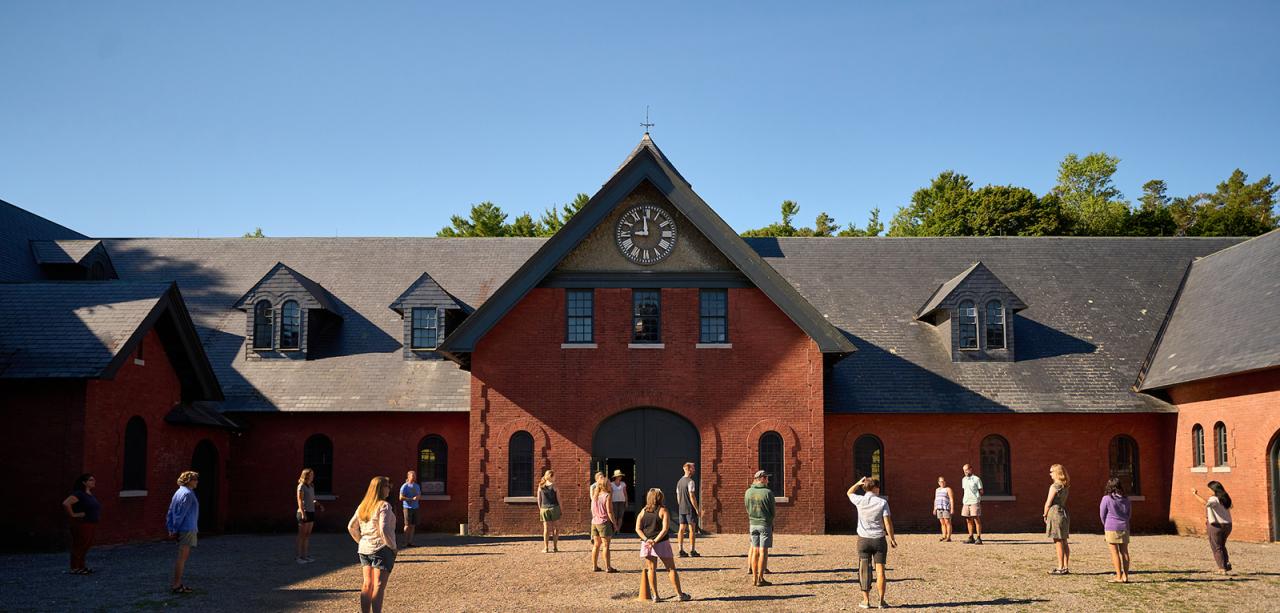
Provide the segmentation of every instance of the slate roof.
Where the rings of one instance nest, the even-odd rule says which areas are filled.
[[[223,411],[467,411],[470,407],[470,375],[449,360],[405,360],[402,355],[403,319],[388,306],[425,272],[468,309],[478,306],[543,243],[545,239],[345,238],[103,239],[121,280],[177,280],[226,398]],[[273,359],[245,360],[246,312],[234,308],[237,301],[279,261],[326,289],[343,323],[336,328],[335,356],[308,360]]]
[[[1008,305],[1009,310],[1015,312],[1026,308],[1025,304],[987,268],[980,262],[975,262],[961,273],[945,282],[932,294],[927,302],[920,308],[916,314],[917,319],[923,319],[939,308],[943,307],[945,302],[960,288],[965,281],[976,274],[981,275],[988,275],[996,281],[1007,292],[1012,295]]]
[[[324,287],[281,262],[277,262],[265,275],[236,302],[236,307],[242,310],[246,310],[248,301],[256,294],[263,283],[283,272],[288,275],[320,304],[323,309],[334,313],[338,313],[337,301]]]
[[[157,307],[172,284],[161,282],[78,281],[61,282],[0,283],[0,378],[12,379],[33,378],[94,378],[103,376],[134,334]]]
[[[1139,387],[1143,390],[1155,390],[1186,382],[1280,366],[1280,229],[1200,259],[1192,264],[1176,306],[1153,354],[1153,358]]]
[[[91,239],[81,240],[35,240],[31,241],[31,248],[37,263],[41,265],[50,264],[79,264],[95,248],[100,245],[102,241]]]
[[[826,380],[826,409],[833,412],[1067,412],[1172,411],[1174,407],[1130,389],[1165,317],[1189,262],[1237,243],[1240,239],[1170,238],[1001,238],[811,238],[747,239],[749,244],[798,289],[825,317],[851,338],[859,351],[836,364]],[[1030,306],[1015,317],[1016,361],[952,363],[946,337],[929,323],[914,320],[916,311],[938,287],[976,261],[982,262]]]
[[[39,280],[45,278],[32,254],[30,240],[81,239],[88,238],[81,234],[0,199],[0,282],[12,281]]]

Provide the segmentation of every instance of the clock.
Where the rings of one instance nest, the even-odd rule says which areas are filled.
[[[618,219],[615,230],[615,241],[623,256],[630,261],[642,265],[652,265],[661,261],[671,254],[677,242],[677,230],[675,221],[667,211],[655,205],[649,204],[640,204],[627,209]]]

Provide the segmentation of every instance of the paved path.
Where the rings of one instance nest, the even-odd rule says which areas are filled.
[[[1169,536],[1137,536],[1132,545],[1136,584],[1107,585],[1110,562],[1101,535],[1081,535],[1073,545],[1073,576],[1050,577],[1053,549],[1039,534],[992,535],[983,547],[941,542],[929,535],[904,535],[890,555],[889,601],[898,608],[989,611],[1204,610],[1212,605],[1239,611],[1276,610],[1280,597],[1280,544],[1230,544],[1236,575],[1225,578],[1211,573],[1212,561],[1204,539]],[[317,563],[299,567],[292,559],[292,535],[234,535],[203,538],[188,564],[188,583],[198,591],[186,596],[170,596],[166,588],[174,546],[158,543],[99,548],[90,553],[90,565],[100,571],[91,577],[67,576],[65,554],[0,555],[0,611],[121,611],[177,608],[204,611],[350,611],[358,609],[359,574],[352,543],[346,535],[322,534],[312,540]],[[620,540],[613,560],[621,574],[593,574],[589,567],[589,545],[583,536],[565,540],[559,554],[543,555],[539,540],[526,538],[419,537],[420,547],[402,551],[391,580],[386,611],[453,611],[646,610],[655,605],[632,602],[638,590],[638,548],[635,539]],[[663,608],[778,611],[856,610],[858,599],[850,570],[854,537],[780,535],[771,562],[773,588],[751,588],[745,569],[746,538],[741,535],[720,535],[699,540],[703,558],[678,560],[685,589],[696,601],[656,605]],[[662,595],[671,596],[670,585],[660,583]]]

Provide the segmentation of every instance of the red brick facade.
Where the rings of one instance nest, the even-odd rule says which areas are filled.
[[[1276,513],[1270,493],[1277,484],[1271,483],[1270,452],[1280,436],[1280,368],[1253,373],[1218,378],[1174,386],[1169,391],[1170,397],[1179,407],[1175,452],[1173,459],[1170,517],[1181,534],[1203,534],[1205,527],[1205,510],[1189,491],[1195,486],[1205,498],[1210,495],[1205,484],[1212,479],[1221,482],[1232,498],[1233,539],[1256,541],[1274,540],[1279,536],[1272,532],[1272,514]],[[1226,426],[1227,464],[1217,467],[1215,426],[1219,421]],[[1198,424],[1204,429],[1204,465],[1197,467],[1193,459],[1192,429]]]
[[[937,476],[945,476],[960,505],[962,466],[967,462],[980,474],[980,442],[991,433],[1009,441],[1012,500],[988,500],[983,503],[983,529],[991,532],[1044,530],[1041,516],[1050,481],[1048,466],[1061,462],[1073,479],[1068,504],[1073,531],[1101,531],[1097,509],[1103,487],[1109,477],[1109,445],[1115,435],[1129,435],[1138,443],[1141,499],[1133,501],[1135,531],[1162,531],[1167,526],[1168,476],[1172,451],[1169,444],[1176,416],[1169,414],[828,414],[826,420],[826,497],[828,525],[831,530],[851,530],[856,520],[845,494],[853,479],[853,442],[863,434],[873,434],[883,442],[884,493],[890,500],[896,527],[909,530],[933,530],[938,525],[931,513]],[[957,521],[958,531],[963,532],[963,524]]]
[[[456,532],[459,524],[467,520],[468,460],[467,413],[385,413],[239,414],[234,417],[246,426],[246,433],[232,440],[233,463],[229,490],[236,507],[229,528],[243,531],[288,530],[295,526],[295,488],[303,463],[305,441],[315,434],[329,437],[333,447],[333,499],[321,498],[326,511],[317,515],[318,528],[343,530],[364,495],[371,477],[381,475],[390,477],[399,488],[407,471],[416,469],[419,442],[431,433],[442,437],[448,446],[446,499],[423,500],[418,522],[422,529]]]
[[[492,533],[528,533],[541,531],[535,504],[506,501],[508,445],[511,434],[524,429],[534,435],[534,474],[548,468],[557,470],[566,530],[586,529],[590,519],[587,498],[593,434],[604,419],[634,407],[657,407],[681,415],[695,426],[701,437],[700,475],[704,525],[713,531],[746,531],[742,495],[757,467],[758,436],[773,429],[783,435],[787,472],[784,492],[789,501],[779,505],[778,530],[812,534],[823,531],[823,360],[814,343],[758,289],[729,289],[730,349],[695,348],[699,335],[698,289],[672,288],[662,289],[662,349],[630,349],[631,289],[595,289],[595,349],[562,349],[566,290],[541,287],[530,292],[486,335],[473,353],[471,435],[475,458],[471,468],[472,493],[469,514],[472,529]],[[680,475],[672,475],[669,495]]]

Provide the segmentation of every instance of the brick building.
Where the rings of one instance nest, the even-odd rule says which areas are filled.
[[[1245,538],[1273,539],[1274,488],[1277,380],[1275,343],[1202,378],[1160,382],[1180,338],[1182,303],[1196,293],[1198,270],[1232,257],[1275,270],[1277,233],[1253,240],[1179,238],[741,239],[696,193],[648,137],[561,232],[548,239],[340,238],[324,239],[89,239],[9,205],[0,203],[0,287],[29,296],[18,308],[42,307],[61,314],[84,306],[61,302],[63,287],[87,297],[97,312],[122,302],[103,288],[160,287],[171,312],[190,314],[153,336],[172,365],[168,383],[150,384],[148,465],[174,473],[201,445],[218,469],[211,529],[283,529],[292,524],[293,484],[302,466],[317,470],[317,488],[329,507],[321,523],[335,528],[348,517],[371,476],[417,469],[427,495],[423,528],[523,534],[537,529],[532,487],[544,468],[557,470],[569,526],[587,522],[586,487],[592,470],[623,469],[638,492],[661,486],[670,494],[684,461],[696,461],[707,529],[732,532],[746,529],[740,496],[758,467],[774,472],[781,532],[848,530],[854,517],[842,492],[861,474],[881,477],[903,528],[929,528],[933,482],[941,474],[958,483],[961,464],[972,463],[987,484],[989,530],[1039,529],[1049,463],[1067,464],[1076,487],[1070,504],[1077,530],[1097,530],[1096,497],[1108,476],[1119,475],[1134,492],[1137,528],[1152,531],[1194,524],[1185,499],[1184,419],[1193,411],[1232,415],[1232,492],[1242,501]],[[119,418],[140,401],[138,384],[108,386],[69,403],[104,420],[86,438],[84,458],[69,453],[45,468],[52,484],[68,483],[80,470],[98,471],[103,499],[122,506],[134,495],[112,478],[124,469],[104,459],[129,426]],[[42,324],[0,317],[0,418],[32,439],[75,426],[30,422],[21,408],[48,403],[66,388],[20,374],[27,335]],[[109,510],[107,521],[125,523],[115,540],[157,535],[169,489],[167,475],[157,475],[138,514]],[[1244,292],[1256,305],[1223,322],[1252,338],[1277,304],[1251,288],[1205,286],[1203,293]],[[165,336],[199,340],[175,354]],[[188,374],[208,368],[214,382],[202,386]],[[90,341],[77,351],[104,353]],[[40,496],[62,497],[61,484]]]

